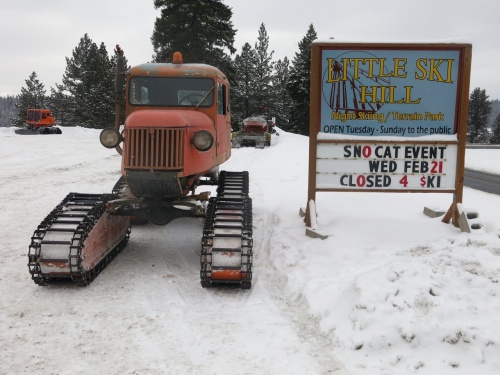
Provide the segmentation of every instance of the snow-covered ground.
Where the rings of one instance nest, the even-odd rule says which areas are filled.
[[[199,283],[199,256],[202,221],[195,219],[180,219],[162,228],[152,225],[134,227],[128,247],[85,289],[68,285],[36,286],[29,277],[26,252],[35,226],[70,192],[109,192],[119,176],[120,156],[100,146],[97,130],[64,127],[62,135],[38,136],[18,136],[13,129],[0,129],[0,352],[0,374],[336,374],[340,375],[463,374],[495,375],[500,373],[500,197],[465,188],[463,205],[478,210],[486,233],[472,235],[423,214],[424,206],[448,209],[452,200],[451,194],[322,193],[317,196],[318,221],[322,232],[330,236],[325,240],[308,238],[298,209],[306,205],[308,138],[281,131],[271,147],[260,150],[249,148],[235,149],[224,170],[249,170],[254,211],[254,283],[251,290],[203,289]],[[499,172],[500,150],[466,150],[466,167]]]

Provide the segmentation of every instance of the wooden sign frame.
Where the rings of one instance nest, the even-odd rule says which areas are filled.
[[[472,45],[467,43],[365,43],[329,42],[314,41],[311,48],[311,78],[308,201],[306,207],[306,226],[316,222],[316,192],[396,192],[417,193],[437,192],[453,194],[453,201],[443,220],[458,226],[458,203],[462,203],[472,49]]]

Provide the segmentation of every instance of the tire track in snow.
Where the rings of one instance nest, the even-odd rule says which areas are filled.
[[[264,206],[254,204],[254,272],[261,283],[263,283],[270,296],[279,308],[282,314],[288,321],[307,350],[311,358],[315,360],[319,368],[320,374],[348,375],[341,363],[335,358],[332,337],[321,330],[319,320],[308,313],[308,306],[303,297],[292,299],[284,293],[286,289],[287,275],[283,274],[272,265],[272,259],[273,245],[272,240],[275,229],[279,222],[278,218],[266,210]],[[251,192],[253,202],[265,202],[259,185],[253,184]]]
[[[211,368],[205,368],[194,365],[188,367],[180,352],[176,361],[184,362],[184,370],[194,374],[202,372],[225,373],[218,371],[225,367],[252,361],[252,368],[241,374],[266,373],[277,373],[277,368],[285,368],[284,362],[289,352],[296,352],[293,359],[296,369],[289,370],[289,374],[299,374],[298,369],[302,372],[318,373],[312,370],[311,357],[305,354],[294,332],[293,344],[288,343],[290,329],[280,310],[276,308],[268,293],[257,285],[255,289],[245,290],[230,288],[202,288],[199,283],[199,255],[200,241],[202,225],[191,219],[180,219],[164,227],[156,227],[152,225],[132,229],[131,247],[117,258],[110,280],[104,280],[105,284],[115,284],[122,273],[128,274],[132,279],[125,281],[125,292],[130,293],[138,292],[136,299],[139,304],[158,299],[158,290],[152,291],[152,285],[159,283],[160,295],[164,295],[171,300],[163,302],[166,307],[161,319],[176,327],[182,326],[189,322],[195,323],[197,339],[193,339],[193,335],[172,333],[180,348],[196,345],[201,357],[210,358]],[[155,336],[153,332],[144,335],[144,340],[148,340],[148,336]],[[153,313],[159,309],[152,305]],[[268,335],[271,328],[274,335]],[[278,361],[273,355],[280,356]],[[211,349],[205,350],[208,345]]]

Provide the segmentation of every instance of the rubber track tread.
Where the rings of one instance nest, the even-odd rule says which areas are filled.
[[[253,242],[252,217],[252,201],[248,194],[249,190],[249,177],[248,172],[234,172],[220,171],[219,182],[217,189],[217,197],[210,198],[207,207],[202,239],[201,264],[201,286],[206,287],[222,284],[234,285],[246,289],[251,287],[252,275]],[[224,266],[219,268],[229,272],[233,270],[240,273],[241,279],[226,279],[212,278],[212,272],[216,267],[212,265],[212,255],[214,251],[226,251],[229,250],[240,255],[240,266]],[[228,249],[222,248],[214,249],[214,241],[218,238],[241,238],[241,249]],[[216,230],[217,229],[228,230],[227,234]],[[235,229],[233,234],[230,230]]]

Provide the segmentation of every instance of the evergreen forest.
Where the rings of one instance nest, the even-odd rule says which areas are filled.
[[[154,7],[162,12],[155,22],[151,40],[153,53],[151,62],[168,62],[174,51],[182,51],[185,63],[203,63],[216,66],[225,73],[231,84],[231,111],[233,128],[238,129],[243,119],[252,115],[264,115],[269,118],[275,117],[277,126],[286,131],[309,136],[310,53],[311,44],[317,35],[312,22],[301,40],[297,41],[298,49],[292,58],[274,59],[271,47],[271,38],[262,22],[259,29],[257,41],[244,43],[239,52],[234,46],[234,39],[237,31],[231,21],[232,10],[220,0],[154,0]],[[96,44],[86,33],[66,59],[66,68],[60,83],[47,89],[34,71],[25,81],[26,85],[20,89],[21,95],[0,97],[0,127],[12,126],[23,127],[27,108],[49,108],[61,126],[79,126],[93,128],[104,128],[113,125],[115,113],[115,49],[110,55],[104,43]],[[500,100],[490,100],[485,89],[475,88],[469,96],[468,143],[491,143],[500,144]]]

